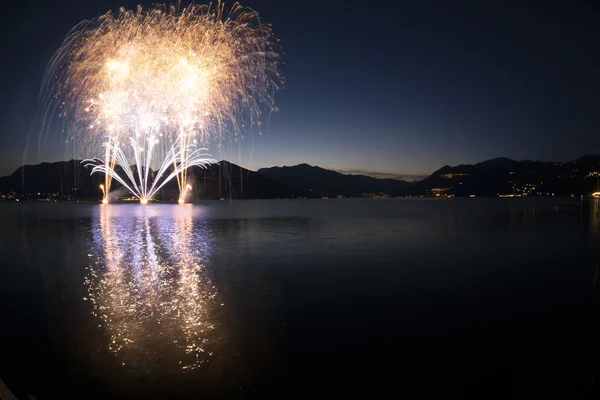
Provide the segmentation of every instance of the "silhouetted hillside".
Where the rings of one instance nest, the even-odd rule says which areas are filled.
[[[472,165],[444,166],[422,181],[412,183],[391,179],[378,179],[361,175],[348,175],[305,164],[288,167],[263,168],[256,172],[245,169],[224,160],[205,169],[194,167],[189,170],[189,182],[192,186],[192,199],[256,199],[310,197],[314,198],[342,196],[355,197],[368,193],[384,193],[391,196],[465,196],[469,195],[486,196],[509,195],[586,195],[600,189],[600,155],[587,155],[575,161],[567,162],[514,161],[507,158],[497,158]],[[34,198],[37,193],[45,194],[50,193],[56,194],[55,198],[100,199],[100,191],[98,187],[103,181],[103,174],[90,175],[91,167],[85,167],[78,161],[73,160],[65,162],[45,163],[20,167],[11,175],[0,179],[0,193],[12,192]],[[157,194],[156,199],[177,200],[179,191],[176,180],[172,180]],[[111,192],[127,195],[114,180]],[[151,178],[155,172],[150,171]]]
[[[205,169],[198,167],[193,167],[188,170],[189,179],[192,185],[192,191],[194,199],[217,199],[221,198],[244,199],[260,199],[305,197],[306,193],[291,186],[225,161],[212,165]],[[178,193],[177,181],[173,180],[164,188],[162,196],[167,199],[177,199]]]
[[[595,173],[600,172],[600,155],[588,155],[572,162],[515,161],[507,158],[498,158],[471,165],[460,165],[455,167],[445,166],[440,169],[427,178],[415,184],[411,189],[410,193],[414,195],[450,195],[463,196],[472,194],[480,196],[513,195],[553,195],[588,194],[596,190],[598,185]]]
[[[364,193],[377,193],[382,192],[394,196],[398,196],[403,195],[412,184],[404,181],[392,179],[379,179],[361,175],[347,175],[315,166],[311,166],[307,164],[301,164],[296,166],[286,167],[279,167],[263,168],[258,170],[259,173],[310,193],[310,197],[334,197],[338,195],[342,195],[348,197],[355,197],[360,196]]]
[[[28,165],[18,168],[12,175],[0,178],[0,192],[7,192],[12,191],[18,193],[58,193],[61,197],[70,196],[77,198],[94,197],[98,196],[99,186],[104,180],[103,175],[97,174],[90,176],[90,169],[83,166],[80,161],[74,160],[61,162],[45,163],[34,165]]]
[[[63,162],[45,163],[20,167],[12,175],[0,178],[0,192],[13,192],[35,196],[38,192],[43,194],[56,193],[61,198],[71,197],[78,199],[91,199],[100,198],[99,185],[104,182],[104,176],[100,174],[90,175],[91,167],[86,167],[77,160]],[[199,199],[210,199],[229,198],[238,199],[273,198],[303,196],[303,192],[252,171],[247,170],[227,161],[223,161],[204,169],[197,167],[190,168],[188,174],[194,198]],[[176,180],[172,180],[158,193],[157,198],[166,199],[177,199],[179,191]],[[111,192],[118,190],[121,186],[117,181],[113,180]],[[154,171],[150,171],[150,177],[154,176]],[[117,165],[116,170],[121,170]]]

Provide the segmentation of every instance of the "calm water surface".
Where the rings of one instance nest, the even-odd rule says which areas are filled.
[[[126,205],[12,203],[0,205],[0,377],[18,394],[32,394],[38,398],[296,398],[358,394],[418,398],[434,395],[487,398],[528,398],[560,393],[574,397],[585,392],[593,372],[590,332],[590,298],[598,257],[598,204],[573,207],[573,199],[458,199],[449,201],[423,200],[330,200],[209,202],[182,206],[166,204]]]

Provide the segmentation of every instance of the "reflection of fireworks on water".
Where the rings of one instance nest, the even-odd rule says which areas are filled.
[[[97,261],[89,267],[88,275],[85,282],[88,290],[87,300],[91,302],[93,315],[100,319],[99,326],[104,327],[109,335],[109,350],[119,356],[120,362],[127,364],[154,363],[160,356],[160,365],[190,369],[198,367],[211,356],[214,346],[210,339],[215,337],[215,327],[210,318],[211,310],[219,307],[217,291],[204,270],[204,262],[209,246],[208,238],[195,232],[192,219],[192,205],[188,207],[176,207],[174,218],[155,224],[147,215],[133,218],[120,218],[112,214],[113,206],[101,207],[98,224],[94,231],[95,241],[99,251]],[[165,363],[164,358],[173,359],[172,363]]]
[[[251,126],[258,124],[262,109],[273,110],[273,95],[280,81],[277,53],[273,49],[275,40],[268,25],[261,24],[257,13],[236,4],[227,12],[219,1],[216,6],[191,5],[185,8],[161,6],[148,10],[127,11],[123,9],[116,15],[109,13],[95,20],[81,22],[69,33],[50,64],[43,88],[48,105],[46,120],[56,109],[70,129],[69,139],[83,146],[87,157],[94,159],[97,166],[93,172],[105,172],[104,190],[108,195],[112,179],[116,179],[142,200],[152,197],[164,182],[177,177],[181,194],[186,188],[186,169],[191,166],[203,166],[215,161],[202,154],[196,147],[212,138],[219,142],[225,133],[237,134],[243,119]],[[124,177],[116,173],[116,164],[125,169]],[[150,167],[159,169],[154,176],[147,176]],[[137,165],[137,171],[132,171],[128,164]]]

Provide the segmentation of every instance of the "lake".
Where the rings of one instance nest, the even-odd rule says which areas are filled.
[[[351,396],[424,398],[435,394],[450,398],[537,398],[550,394],[576,398],[587,391],[597,363],[589,364],[598,353],[590,340],[591,296],[598,262],[599,228],[598,204],[571,199],[447,199],[215,201],[184,205],[158,204],[14,203],[0,203],[0,377],[16,395],[32,394],[37,398],[291,398]]]

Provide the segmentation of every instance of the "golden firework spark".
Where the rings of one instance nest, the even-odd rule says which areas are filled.
[[[126,174],[122,182],[141,198],[150,198],[153,194],[148,189],[151,180],[142,172],[169,157],[176,174],[182,196],[186,188],[186,168],[192,165],[203,165],[211,160],[189,162],[196,145],[206,144],[213,139],[219,142],[226,133],[238,134],[241,121],[247,121],[249,126],[259,123],[262,112],[274,110],[273,97],[281,82],[278,65],[277,39],[273,36],[270,25],[262,24],[257,13],[236,3],[227,12],[223,4],[217,2],[216,6],[192,5],[186,7],[159,5],[147,10],[140,7],[135,11],[121,9],[118,14],[108,13],[92,21],[85,21],[75,26],[51,61],[44,85],[45,91],[61,110],[60,115],[67,118],[71,129],[84,145],[92,148],[92,158],[101,159],[104,167],[96,169],[105,172],[105,191],[110,192],[111,178],[119,178],[114,169],[116,164],[136,163],[139,176]],[[119,160],[119,150],[124,148],[123,159]]]

